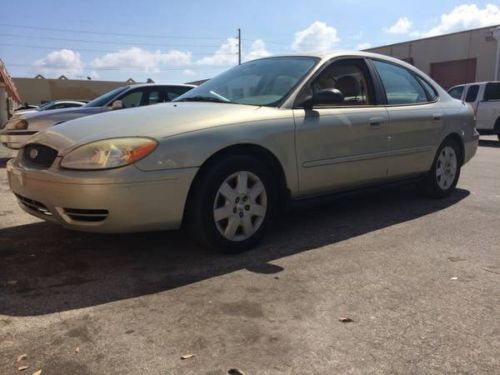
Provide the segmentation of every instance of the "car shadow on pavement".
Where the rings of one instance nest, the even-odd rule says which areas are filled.
[[[479,146],[496,148],[500,148],[500,141],[496,140],[479,140]]]
[[[246,253],[230,256],[215,253],[196,246],[179,231],[118,235],[89,234],[70,231],[49,223],[38,223],[0,229],[0,314],[12,316],[28,316],[52,313],[87,307],[164,291],[243,269],[262,274],[273,274],[282,271],[282,267],[268,263],[277,259],[342,241],[393,225],[422,217],[447,208],[466,198],[470,192],[459,189],[448,198],[441,200],[431,200],[420,196],[411,184],[358,194],[340,196],[336,198],[308,203],[292,210],[275,223],[260,246]]]

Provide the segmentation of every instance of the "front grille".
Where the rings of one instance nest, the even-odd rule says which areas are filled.
[[[44,168],[48,168],[52,165],[58,154],[57,150],[55,150],[47,146],[40,144],[33,143],[25,146],[22,151],[23,160],[29,164],[39,167]]]
[[[103,209],[82,209],[64,208],[65,214],[70,218],[75,221],[92,222],[98,222],[102,221],[106,219],[110,211]]]
[[[25,207],[32,211],[34,211],[45,216],[53,216],[51,212],[49,211],[45,205],[40,202],[24,197],[20,195],[16,194],[17,197],[21,204]]]

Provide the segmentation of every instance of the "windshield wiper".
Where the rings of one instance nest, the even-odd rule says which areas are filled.
[[[194,96],[192,97],[188,97],[177,100],[176,101],[180,102],[184,101],[201,102],[209,102],[228,103],[232,103],[229,101],[223,100],[219,98],[215,97],[201,96]]]

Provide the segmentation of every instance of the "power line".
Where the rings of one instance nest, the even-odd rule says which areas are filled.
[[[227,69],[228,66],[232,66],[232,64],[222,66],[208,66],[201,68],[196,68],[191,66],[187,66],[180,68],[167,68],[155,70],[154,72],[147,72],[149,73],[155,73],[171,71],[177,71],[190,70],[197,71],[206,70],[210,70]],[[145,70],[133,70],[129,67],[118,67],[100,68],[84,67],[83,70],[108,71],[117,71],[140,72],[146,72]],[[33,67],[33,65],[20,63],[11,63],[7,64],[10,67]],[[35,67],[40,68],[51,70],[65,70],[65,68],[58,67],[40,66]]]
[[[53,31],[60,32],[67,32],[82,33],[98,35],[107,35],[133,37],[158,38],[164,38],[187,39],[199,39],[216,40],[227,39],[226,36],[215,37],[201,36],[196,36],[162,35],[140,34],[120,33],[104,31],[79,30],[73,29],[64,29],[44,27],[38,27],[15,24],[0,23],[0,26],[22,28],[26,29],[39,30]]]
[[[116,42],[97,40],[79,39],[65,38],[61,38],[41,36],[33,36],[10,34],[0,34],[0,37],[26,38],[33,39],[43,39],[48,40],[63,41],[83,43],[92,43],[114,45],[124,45],[137,44],[151,46],[174,48],[183,48],[187,47],[191,48],[196,47],[213,48],[217,48],[221,46],[217,45],[205,45],[191,44],[169,45],[164,45],[160,43],[134,42]]]
[[[14,47],[34,49],[39,49],[56,50],[65,49],[76,50],[77,52],[82,51],[89,52],[112,53],[117,53],[121,51],[116,51],[100,49],[83,48],[65,47],[45,46],[35,45],[26,45],[16,44],[4,43],[0,43],[0,46]],[[188,53],[192,56],[207,56],[212,55],[209,53]],[[217,55],[236,56],[238,53],[225,53],[223,54],[221,53]]]

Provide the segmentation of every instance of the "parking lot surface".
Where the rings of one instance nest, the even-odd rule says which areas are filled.
[[[293,210],[275,224],[263,243],[254,251],[234,256],[219,255],[193,245],[181,232],[103,235],[72,232],[34,218],[21,211],[9,189],[4,165],[10,152],[0,148],[0,374],[18,374],[19,366],[29,366],[28,375],[41,368],[44,374],[225,374],[234,367],[247,374],[444,373],[499,374],[500,362],[500,144],[491,137],[484,137],[475,158],[464,167],[457,191],[444,201],[422,198],[411,185],[403,185],[335,199]],[[182,360],[181,356],[191,353],[196,356]],[[28,358],[15,361],[23,353]]]

